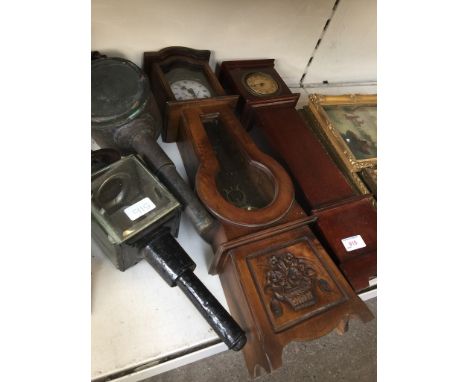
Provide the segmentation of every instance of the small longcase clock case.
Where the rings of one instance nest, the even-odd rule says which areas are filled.
[[[275,69],[273,59],[226,61],[221,64],[219,76],[221,83],[228,93],[241,95],[237,106],[244,127],[247,131],[256,125],[277,159],[286,165],[290,174],[300,188],[304,206],[310,213],[318,218],[314,226],[314,230],[343,272],[355,290],[359,292],[369,288],[376,277],[377,269],[376,261],[377,255],[376,212],[371,195],[362,195],[353,187],[328,154],[318,139],[310,130],[305,121],[295,108],[299,95],[291,92]],[[279,85],[277,91],[271,94],[259,95],[251,91],[245,79],[250,73],[265,73]],[[350,251],[346,250],[342,240],[359,234],[365,243],[365,247]]]
[[[150,64],[150,58],[164,56],[164,63],[178,61],[178,65],[193,64],[196,56],[201,62],[197,63],[207,69],[208,54],[202,57],[196,51],[166,48],[159,52],[145,53],[146,70],[149,75],[156,97],[164,100],[166,113],[165,124],[166,138],[176,140],[187,174],[201,201],[221,224],[211,244],[215,254],[209,272],[219,275],[232,315],[246,331],[247,342],[243,350],[247,366],[252,376],[259,376],[259,365],[269,372],[281,366],[283,347],[292,340],[309,340],[317,338],[335,329],[343,333],[351,316],[359,317],[364,322],[372,319],[372,315],[344,278],[308,226],[316,217],[307,216],[294,199],[294,190],[290,177],[280,164],[257,147],[236,116],[233,110],[237,99],[215,93],[213,97],[183,101],[171,100],[159,59]],[[205,77],[217,81],[212,72]],[[222,86],[211,82],[212,90]],[[192,53],[184,56],[181,52]]]

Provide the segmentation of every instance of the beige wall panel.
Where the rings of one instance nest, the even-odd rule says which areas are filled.
[[[123,56],[140,65],[143,51],[158,50],[166,46],[179,45],[213,51],[213,62],[231,59],[262,58],[276,58],[276,68],[288,84],[297,86],[316,43],[331,12],[335,0],[239,0],[235,1],[209,0],[190,1],[186,0],[92,0],[92,49]]]
[[[308,70],[304,81],[304,85],[318,83],[326,80],[330,83],[335,82],[367,82],[376,81],[377,77],[377,0],[341,0],[320,45]]]

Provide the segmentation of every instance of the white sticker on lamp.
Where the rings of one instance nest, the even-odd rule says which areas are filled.
[[[366,247],[366,245],[364,241],[360,235],[354,235],[356,236],[349,237],[341,240],[345,248],[348,252],[362,248]]]
[[[144,215],[149,212],[155,208],[156,208],[155,204],[147,197],[143,199],[124,209],[125,214],[133,221]]]

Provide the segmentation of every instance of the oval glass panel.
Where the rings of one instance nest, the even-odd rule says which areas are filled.
[[[275,193],[275,184],[271,174],[259,163],[251,161],[234,137],[221,121],[215,118],[211,118],[203,123],[211,145],[216,155],[220,167],[220,171],[216,176],[216,184],[219,192],[223,197],[227,201],[236,207],[245,209],[249,211],[265,207],[274,201]]]

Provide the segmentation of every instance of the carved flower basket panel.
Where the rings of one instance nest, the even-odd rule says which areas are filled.
[[[338,286],[332,275],[327,269],[306,239],[300,239],[292,244],[267,252],[252,254],[247,259],[251,275],[255,282],[257,291],[275,332],[280,332],[310,317],[324,312],[346,300],[344,292]]]

